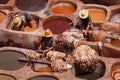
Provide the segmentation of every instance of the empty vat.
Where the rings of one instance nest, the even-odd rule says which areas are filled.
[[[18,0],[16,5],[18,9],[19,8],[21,10],[33,12],[35,11],[39,11],[45,8],[47,4],[48,1],[46,0]]]
[[[59,16],[53,16],[51,17],[50,17],[44,21],[43,26],[44,29],[47,30],[45,29],[49,29],[55,34],[60,34],[64,32],[64,31],[69,29],[73,27],[73,26],[68,23],[73,22],[71,20],[65,17]]]
[[[9,50],[2,50],[4,51],[0,51],[0,70],[16,70],[21,68],[26,64],[18,61],[18,59],[21,57],[27,57],[21,52]]]
[[[92,8],[87,10],[89,10],[89,15],[90,15],[93,22],[101,21],[105,20],[106,16],[106,11],[102,9]]]
[[[60,2],[55,4],[54,4],[51,9],[52,12],[58,14],[71,14],[75,12],[77,8],[77,7],[74,3],[70,2]]]
[[[109,45],[105,44],[102,46],[102,51],[97,44],[93,45],[95,43],[89,45],[89,46],[96,50],[99,54],[99,55],[103,57],[116,58],[120,58],[120,50],[112,47],[109,43]]]
[[[0,74],[0,80],[16,80],[16,78],[8,74]]]
[[[48,75],[37,75],[39,76],[35,76],[28,79],[26,80],[59,80],[57,77]]]

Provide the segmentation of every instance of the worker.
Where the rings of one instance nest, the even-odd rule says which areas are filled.
[[[37,27],[36,23],[33,19],[31,15],[32,14],[22,12],[18,12],[18,14],[17,12],[13,18],[13,20],[12,20],[10,25],[11,29],[21,31],[32,31],[36,29]]]
[[[53,49],[54,42],[53,35],[50,29],[48,29],[44,31],[42,36],[40,45],[39,46],[37,51],[39,52],[40,50],[40,53],[42,49],[44,54],[45,53]]]
[[[87,35],[89,29],[94,29],[94,27],[92,23],[92,21],[90,17],[89,12],[87,9],[82,9],[84,10],[79,11],[79,17],[78,15],[79,20],[76,27],[77,28],[81,30],[83,30],[84,34]]]
[[[11,29],[15,30],[19,30],[18,31],[22,28],[22,21],[21,17],[17,16],[13,17],[13,19],[10,24]]]

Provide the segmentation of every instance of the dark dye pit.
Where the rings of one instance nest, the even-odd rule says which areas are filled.
[[[5,4],[10,0],[0,0],[0,4]]]
[[[7,50],[3,50],[5,51],[0,51],[0,69],[3,70],[16,70],[21,68],[26,64],[18,61],[18,59],[21,57],[25,57],[25,55],[23,53],[15,51]]]
[[[0,80],[16,80],[13,76],[6,74],[0,74]]]
[[[26,11],[34,12],[35,11],[39,11],[45,8],[47,4],[48,1],[46,0],[18,0],[18,1],[16,6],[20,9]]]
[[[115,22],[120,23],[120,12],[118,15],[118,13],[114,15],[113,15],[110,20],[111,22]]]
[[[27,79],[30,80],[59,80],[59,79],[53,76],[45,75],[38,75],[40,76],[35,76],[31,78]]]
[[[99,61],[99,63],[97,63],[97,67],[95,71],[91,73],[82,74],[78,74],[77,71],[79,71],[75,69],[75,66],[72,70],[73,75],[81,79],[88,80],[96,80],[100,78],[104,75],[106,68],[105,63],[103,61]]]
[[[43,25],[43,27],[46,31],[46,29],[50,29],[54,34],[60,34],[64,32],[64,31],[69,29],[72,28],[72,25],[69,24],[71,21],[68,19],[64,17],[52,17],[48,19],[48,21],[47,19]]]

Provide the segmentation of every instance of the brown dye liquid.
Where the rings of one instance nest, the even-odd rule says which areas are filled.
[[[2,75],[4,74],[0,75],[0,80],[16,80],[12,77],[7,75]]]
[[[5,50],[7,51],[0,51],[0,69],[3,70],[16,70],[21,68],[26,64],[18,61],[18,59],[21,57],[25,57],[25,55],[20,52],[15,51],[11,51]]]
[[[104,20],[106,16],[106,12],[104,10],[100,9],[89,9],[89,13],[93,22],[96,21],[103,21]]]
[[[38,76],[34,77],[27,80],[60,80],[56,78],[51,76]]]
[[[111,43],[113,46],[120,47],[120,40],[112,40]]]
[[[2,12],[0,12],[0,22],[5,18],[5,14]]]
[[[47,22],[43,25],[44,29],[49,29],[55,34],[60,34],[64,32],[66,30],[72,28],[72,25],[69,25],[70,21],[62,19],[53,19]]]
[[[71,13],[75,12],[75,8],[71,6],[58,6],[54,8],[53,7],[52,12],[59,14],[73,14]]]

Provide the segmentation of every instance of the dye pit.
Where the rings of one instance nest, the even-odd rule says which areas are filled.
[[[17,3],[17,5],[16,5],[20,10],[32,12],[39,11],[45,8],[48,1],[46,0],[34,0],[28,1],[30,0],[23,0],[25,1],[21,0],[18,0]]]
[[[15,51],[11,51],[7,50],[5,51],[0,51],[0,64],[1,62],[0,66],[0,70],[16,70],[21,68],[25,66],[25,64],[18,61],[19,57],[25,57],[25,55],[20,52]],[[7,66],[6,67],[6,65],[7,65]]]
[[[106,68],[105,63],[101,61],[97,64],[97,67],[93,73],[91,73],[81,74],[81,75],[77,73],[78,68],[77,70],[77,68],[73,68],[73,70],[72,71],[74,76],[87,80],[96,80],[100,78],[104,75]]]
[[[13,76],[6,74],[0,74],[0,79],[3,80],[16,80]]]
[[[76,6],[74,4],[66,3],[60,3],[53,5],[52,9],[51,9],[53,13],[60,14],[71,14],[75,12],[76,10]]]
[[[72,25],[68,24],[71,22],[72,22],[72,21],[64,17],[60,17],[58,16],[49,18],[48,17],[48,21],[47,18],[43,25],[43,27],[46,31],[46,29],[50,29],[54,34],[60,34],[64,32],[64,31],[69,29],[72,28]]]
[[[0,80],[119,80],[120,78],[120,23],[120,18],[119,20],[120,14],[119,10],[120,6],[120,0],[64,0],[0,0]],[[93,50],[95,50],[98,55],[96,57],[98,61],[95,66],[96,68],[93,72],[89,73],[80,74],[79,75],[78,70],[74,64],[75,62],[73,54],[74,54],[74,50],[81,45],[86,45],[90,46]],[[45,43],[41,43],[41,40],[44,35],[42,34],[48,29],[53,33],[51,34],[45,34],[53,36],[53,43],[52,45],[53,49],[49,51],[53,51],[54,50],[61,53],[63,53],[67,56],[61,55],[63,56],[62,61],[58,62],[54,62],[57,60],[54,60],[55,55],[51,56],[43,54],[43,50],[39,50],[41,46],[39,45]],[[76,29],[76,25],[79,19],[79,11],[83,9],[88,9],[93,25],[97,30],[89,30],[91,34],[87,40],[83,30]],[[10,25],[10,24],[15,16],[18,12],[26,13],[30,13],[27,16],[28,19],[24,18],[26,16],[24,15],[21,17],[22,21],[21,23],[28,23],[25,21],[34,20],[37,27],[33,27],[27,26],[20,30],[14,30]],[[64,71],[62,70],[58,71],[54,71],[52,70],[58,69],[51,65],[50,69],[53,69],[49,71],[47,66],[46,70],[43,66],[37,66],[37,69],[42,69],[42,71],[40,70],[35,71],[34,66],[35,68],[35,63],[33,62],[37,62],[39,64],[43,63],[48,64],[53,64],[52,62],[56,63],[58,67],[64,63],[62,62],[68,63],[71,68]],[[105,29],[101,28],[105,22],[110,22],[111,25],[105,25]],[[26,59],[20,62],[20,58]],[[45,58],[44,62],[43,60],[42,62],[41,58]],[[89,55],[84,57],[87,59]],[[84,62],[88,64],[92,64],[88,62]],[[91,33],[96,31],[97,32],[93,34]],[[85,67],[83,61],[83,68]],[[47,49],[51,46],[49,46],[45,49]],[[104,31],[102,32],[98,33],[100,32],[98,31]],[[57,54],[58,56],[61,54]],[[62,67],[59,68],[63,68],[63,65]],[[115,25],[113,24],[116,23]],[[83,53],[84,55],[84,50]]]
[[[92,21],[103,21],[104,20],[106,16],[106,12],[104,10],[100,9],[88,9],[89,11],[89,13],[91,17]]]
[[[59,79],[53,76],[45,75],[38,75],[40,76],[36,76],[32,78],[28,79],[29,80],[59,80]]]

